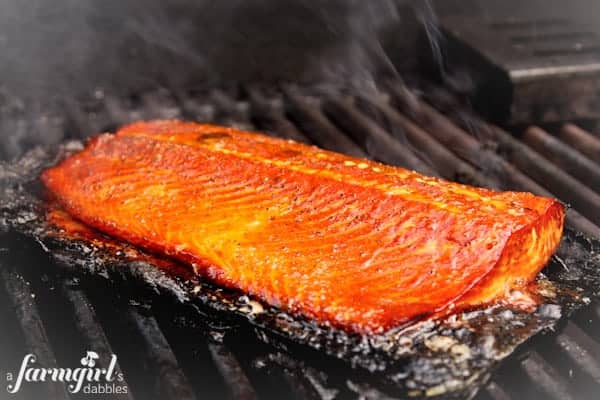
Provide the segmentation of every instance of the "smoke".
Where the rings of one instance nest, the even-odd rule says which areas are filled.
[[[72,96],[78,94],[93,93],[95,89],[135,91],[145,87],[176,85],[209,85],[248,81],[309,83],[314,82],[350,82],[356,85],[370,85],[378,77],[398,74],[397,66],[406,62],[400,57],[390,57],[389,50],[410,49],[415,40],[406,28],[403,1],[384,0],[373,2],[357,0],[335,0],[325,1],[233,0],[222,2],[203,0],[192,2],[181,0],[29,0],[27,4],[14,0],[3,0],[0,5],[0,88],[28,97]]]
[[[185,42],[180,20],[176,18],[167,25],[168,14],[159,1],[73,0],[58,0],[51,2],[40,0],[29,1],[26,5],[21,2],[4,0],[0,6],[0,74],[3,86],[25,97],[42,97],[67,96],[82,92],[91,92],[98,86],[139,88],[159,81],[162,73],[166,72],[177,60],[177,54],[187,53],[190,59],[194,59],[194,54]],[[147,39],[153,35],[157,38],[152,41]]]
[[[434,10],[433,5],[430,0],[425,0],[416,7],[417,15],[422,25],[428,41],[431,51],[431,57],[440,69],[443,75],[444,61],[441,46],[442,36],[436,14]]]
[[[128,100],[143,91],[162,88],[181,90],[236,86],[245,83],[272,85],[277,84],[319,85],[323,88],[342,87],[365,94],[377,92],[377,83],[389,78],[399,81],[407,71],[414,71],[417,63],[418,37],[422,23],[429,23],[430,39],[436,40],[432,7],[419,0],[252,0],[213,1],[209,0],[30,0],[25,3],[15,0],[0,0],[0,159],[14,157],[33,144],[54,144],[70,134],[69,115],[75,103],[85,107],[110,96]]]

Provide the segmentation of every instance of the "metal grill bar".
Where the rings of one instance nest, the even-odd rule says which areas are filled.
[[[145,93],[142,95],[143,107],[147,114],[151,114],[152,118],[169,119],[174,119],[181,118],[181,112],[180,108],[177,104],[169,91],[164,89]]]
[[[246,400],[253,400],[257,398],[256,394],[252,385],[248,379],[236,358],[225,346],[215,343],[209,343],[209,348],[212,358],[232,392],[232,397],[235,399]]]
[[[163,394],[167,398],[176,400],[183,399],[196,399],[187,379],[181,370],[169,344],[163,334],[154,317],[142,314],[134,307],[129,307],[129,316],[134,323],[144,342],[148,357],[151,361],[152,365],[156,366],[158,370],[160,388],[159,392]]]
[[[333,400],[337,398],[347,398],[349,391],[347,385],[342,387],[332,385],[325,381],[320,371],[316,370],[311,367],[303,366],[299,375],[298,380],[302,386],[306,388],[307,392],[311,394],[313,398],[324,400]],[[295,364],[297,363],[286,355],[279,352],[269,355],[269,359],[282,368],[292,370],[298,370],[299,368]]]
[[[568,384],[563,377],[538,354],[535,352],[531,352],[521,363],[522,370],[531,380],[535,385],[535,387],[543,391],[544,395],[548,398],[558,400],[568,400],[575,399],[569,388]]]
[[[73,307],[76,325],[78,330],[89,346],[89,349],[92,349],[98,353],[106,356],[114,353],[90,303],[87,297],[82,290],[69,287],[65,282],[61,287],[62,292]],[[122,398],[133,399],[133,395],[129,390],[126,394],[121,395]],[[117,374],[123,372],[118,361],[115,370]],[[120,384],[128,386],[125,374],[124,379]],[[102,366],[106,368],[107,364]]]
[[[23,335],[28,351],[36,356],[38,364],[47,368],[57,368],[56,358],[51,346],[41,317],[36,304],[35,299],[36,295],[25,280],[15,272],[7,269],[4,265],[0,265],[0,277],[4,284],[4,287],[15,310],[18,320],[21,325]],[[47,397],[51,399],[69,399],[66,386],[61,382],[50,382],[44,386],[47,390]]]
[[[366,117],[359,113],[355,110],[351,99],[343,99],[335,98],[324,102],[323,107],[324,109],[340,127],[352,137],[356,143],[360,144],[370,157],[387,164],[394,165],[399,165],[426,174],[434,176],[439,176],[436,171],[420,159],[408,148],[406,143],[402,143],[394,138],[387,132]]]
[[[212,90],[209,97],[212,104],[216,105],[217,112],[216,117],[216,122],[235,126],[239,128],[245,128],[247,129],[251,127],[248,110],[248,104],[246,103],[238,102],[234,99],[228,96],[222,90]]]
[[[499,189],[500,185],[492,181],[492,179],[485,177],[470,165],[462,160],[417,125],[390,106],[387,102],[377,99],[363,99],[359,100],[358,106],[368,115],[389,127],[387,130],[391,132],[394,137],[400,136],[399,140],[403,140],[405,135],[411,143],[413,147],[419,149],[425,153],[437,171],[441,173],[444,178],[479,186],[485,186]]]
[[[287,111],[308,137],[318,145],[324,149],[342,152],[356,157],[367,158],[365,152],[361,149],[345,135],[338,130],[327,118],[321,111],[318,104],[310,104],[308,99],[292,90],[289,89],[285,92],[286,96]]]
[[[599,164],[600,164],[600,138],[597,137],[573,124],[565,124],[559,131],[558,136],[563,142],[572,146],[590,159]]]
[[[586,184],[591,188],[600,188],[600,166],[596,164],[578,151],[566,145],[559,140],[540,128],[535,126],[527,128],[523,136],[524,141],[533,149],[544,156],[562,169]]]
[[[295,396],[294,397],[298,400],[304,400],[319,399],[324,400],[324,397],[319,393],[308,379],[304,376],[296,374],[289,370],[285,368],[283,370],[284,378],[289,386],[292,388]]]
[[[141,112],[133,108],[127,106],[123,100],[111,95],[107,95],[104,102],[109,120],[115,124],[120,125],[133,121],[142,119],[143,117]]]
[[[251,103],[250,110],[253,119],[260,127],[285,138],[309,144],[310,140],[302,133],[287,119],[283,115],[283,104],[275,105],[274,102],[269,102],[258,90],[254,89],[249,91],[250,103]]]
[[[69,130],[72,137],[78,137],[78,135],[82,130],[86,132],[94,132],[98,133],[111,128],[106,126],[108,119],[106,112],[105,104],[103,101],[103,94],[99,93],[97,98],[89,99],[85,104],[85,106],[78,104],[77,100],[69,98],[64,100],[64,107],[67,112],[67,116],[70,120],[70,126]]]
[[[569,321],[560,333],[556,337],[556,341],[558,345],[571,361],[584,371],[598,384],[600,384],[600,344],[590,337],[573,322]]]
[[[175,97],[182,110],[182,115],[187,118],[197,121],[208,122],[215,120],[215,109],[213,105],[207,104],[201,104],[196,97],[187,94],[180,91],[175,92]]]
[[[484,392],[486,397],[488,397],[492,400],[510,400],[511,398],[509,394],[496,383],[494,382],[490,382],[486,387]]]

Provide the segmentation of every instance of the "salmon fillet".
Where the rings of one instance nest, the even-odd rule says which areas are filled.
[[[103,134],[91,139],[85,148],[42,174],[43,183],[67,212],[85,223],[115,237],[184,262],[197,273],[221,285],[248,293],[284,310],[340,328],[361,333],[380,332],[426,316],[495,301],[532,280],[555,250],[562,235],[564,208],[558,201],[526,193],[500,192],[467,186],[293,142],[219,126],[173,121],[153,121],[130,124],[114,134]]]

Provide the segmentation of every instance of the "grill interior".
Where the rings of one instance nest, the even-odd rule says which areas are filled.
[[[459,101],[444,90],[429,86],[420,97],[400,84],[390,83],[382,90],[356,95],[334,87],[237,87],[208,90],[182,90],[162,88],[127,97],[97,91],[92,99],[55,102],[52,107],[26,104],[13,97],[5,97],[0,105],[0,131],[13,133],[2,138],[6,155],[44,139],[46,145],[107,130],[137,119],[182,118],[258,130],[329,149],[414,169],[423,173],[489,188],[523,190],[558,198],[570,204],[567,224],[592,236],[600,237],[600,167],[599,160],[600,134],[582,128],[595,126],[584,120],[543,127],[515,127],[512,133],[484,122],[457,105]],[[16,371],[25,353],[32,352],[49,365],[75,365],[88,348],[103,354],[116,353],[130,392],[120,398],[151,399],[226,398],[245,399],[290,397],[300,399],[387,398],[388,392],[335,373],[335,364],[302,363],[260,340],[260,334],[251,330],[228,334],[218,326],[207,326],[194,311],[166,299],[152,302],[152,295],[131,280],[113,284],[101,279],[82,280],[61,278],[43,250],[28,239],[4,234],[0,251],[0,370]],[[600,387],[600,303],[595,301],[552,332],[535,337],[501,365],[487,385],[477,395],[477,399],[591,399]],[[28,385],[20,395],[24,398],[70,398],[64,386]]]

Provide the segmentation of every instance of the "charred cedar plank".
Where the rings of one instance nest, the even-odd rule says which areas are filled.
[[[471,187],[289,141],[217,126],[171,121],[158,121],[130,124],[115,135],[105,134],[94,138],[85,149],[43,173],[43,181],[67,211],[93,227],[146,248],[166,254],[190,264],[197,272],[225,286],[240,289],[282,309],[350,330],[361,332],[381,331],[426,314],[442,312],[450,305],[470,306],[493,300],[510,288],[532,279],[546,262],[560,240],[564,211],[560,202],[526,193],[500,192]]]

